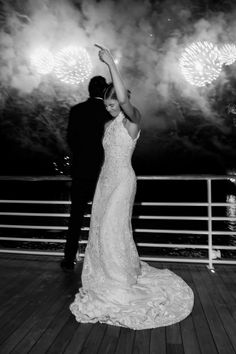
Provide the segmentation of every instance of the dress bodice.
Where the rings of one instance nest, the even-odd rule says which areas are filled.
[[[110,166],[116,164],[116,166],[130,164],[131,159],[135,146],[140,134],[140,131],[138,135],[134,140],[130,135],[124,125],[123,120],[125,117],[123,113],[124,112],[120,112],[118,116],[108,125],[105,131],[103,139],[103,145],[105,152],[105,164],[109,163]]]

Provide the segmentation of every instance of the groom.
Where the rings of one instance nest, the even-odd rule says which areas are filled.
[[[69,120],[67,134],[67,141],[72,153],[72,175],[71,198],[71,210],[69,222],[69,229],[67,235],[64,253],[64,258],[61,262],[61,268],[66,271],[72,271],[74,268],[80,232],[82,225],[83,217],[87,203],[92,200],[94,195],[97,181],[103,160],[103,154],[102,139],[104,131],[104,126],[107,121],[111,119],[105,108],[103,101],[103,93],[107,86],[105,78],[101,76],[95,76],[90,80],[88,88],[90,97],[84,102],[78,104],[71,108],[69,116]]]

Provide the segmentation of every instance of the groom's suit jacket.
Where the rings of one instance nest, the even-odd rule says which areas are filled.
[[[102,144],[102,140],[104,132],[104,126],[107,121],[112,119],[106,110],[102,99],[90,98],[86,101],[78,104],[72,107],[70,111],[67,134],[67,140],[72,153],[72,171],[71,169],[72,178],[85,179],[97,179],[104,159],[104,153]]]

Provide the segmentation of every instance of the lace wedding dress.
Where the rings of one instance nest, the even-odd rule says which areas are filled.
[[[140,260],[133,240],[131,224],[131,217],[134,198],[136,190],[136,178],[131,163],[131,158],[137,139],[132,139],[123,123],[124,114],[120,113],[107,127],[103,139],[103,144],[105,151],[105,159],[97,185],[93,202],[89,238],[86,249],[82,274],[82,287],[76,295],[74,302],[70,305],[70,309],[78,322],[99,322],[136,329],[144,329],[170,325],[184,319],[191,312],[193,304],[193,293],[189,286],[179,277],[167,269],[157,269]]]

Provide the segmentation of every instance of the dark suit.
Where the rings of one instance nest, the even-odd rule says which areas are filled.
[[[69,117],[67,136],[68,143],[72,153],[72,164],[71,211],[69,226],[65,248],[65,260],[72,263],[75,259],[78,248],[78,242],[84,214],[87,202],[93,199],[97,181],[104,158],[104,153],[102,145],[102,139],[104,132],[104,126],[107,121],[111,119],[104,106],[103,100],[94,98],[90,98],[86,101],[78,104],[71,109]]]

